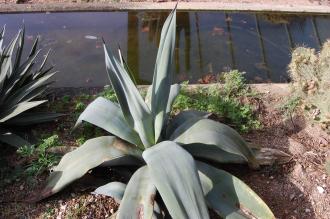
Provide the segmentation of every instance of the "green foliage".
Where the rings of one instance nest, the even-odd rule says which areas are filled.
[[[103,91],[98,95],[101,96],[113,102],[118,102],[117,97],[115,92],[111,86],[106,86],[108,87],[105,87]]]
[[[237,71],[239,70],[231,70],[233,71],[226,72],[222,74],[223,80],[222,80],[224,84],[222,91],[227,97],[234,97],[245,96],[248,91],[248,88],[246,84],[246,81],[243,75],[246,73],[242,72],[244,73]]]
[[[79,112],[82,112],[86,107],[86,105],[82,102],[77,102],[75,106],[75,110]]]
[[[61,98],[62,102],[66,104],[70,102],[71,98],[70,96],[66,95]]]
[[[58,135],[53,135],[49,137],[42,140],[40,144],[37,145],[27,146],[20,147],[17,151],[17,152],[20,156],[29,160],[29,163],[26,167],[25,172],[28,176],[36,176],[42,173],[46,170],[52,167],[58,163],[59,159],[57,155],[47,152],[47,148],[48,149],[55,146],[59,146],[60,143]]]
[[[238,128],[242,132],[247,132],[251,130],[260,128],[261,125],[254,114],[253,110],[251,105],[247,104],[243,104],[240,102],[238,97],[249,94],[248,92],[243,93],[243,90],[247,90],[246,85],[240,83],[236,84],[231,81],[226,80],[229,85],[225,83],[223,86],[228,88],[223,92],[219,87],[203,88],[199,88],[192,90],[182,89],[180,94],[176,99],[173,105],[173,111],[178,112],[183,110],[187,110],[191,109],[210,112],[215,114],[219,117],[226,121],[230,124]]]
[[[220,217],[247,218],[253,217],[260,218],[274,218],[273,214],[266,204],[244,183],[230,174],[212,167],[205,163],[196,161],[195,158],[221,163],[246,163],[253,168],[258,168],[260,164],[255,155],[241,136],[232,128],[224,124],[208,119],[209,113],[197,111],[183,111],[173,118],[169,116],[173,104],[180,91],[180,84],[171,85],[172,60],[174,49],[176,32],[176,9],[174,9],[166,20],[163,26],[155,67],[153,82],[144,99],[132,80],[122,57],[120,62],[104,44],[104,48],[107,72],[113,88],[114,94],[110,89],[105,95],[110,99],[116,95],[118,104],[103,97],[99,97],[91,103],[87,107],[79,117],[75,127],[85,122],[95,125],[110,133],[110,136],[102,136],[90,139],[73,151],[65,155],[54,169],[49,178],[46,186],[35,200],[39,200],[58,192],[71,183],[84,175],[90,170],[99,166],[115,168],[119,165],[124,166],[132,166],[139,167],[132,176],[127,185],[120,183],[109,183],[96,190],[95,194],[102,189],[102,194],[113,196],[121,202],[115,218],[121,219],[142,217],[146,219],[159,218],[209,218],[208,208],[213,208]],[[202,98],[195,102],[188,96],[181,95],[181,101],[176,105],[185,104],[180,107],[186,107],[194,104],[197,108],[213,111],[225,112],[232,118],[249,115],[249,109],[242,107],[238,114],[235,110],[237,103],[223,101],[222,105],[217,105],[219,101],[219,91],[211,89],[207,96],[209,100],[205,102]],[[231,75],[226,79],[232,82],[228,87],[226,98],[231,98],[242,90],[241,78],[236,77],[228,79]],[[200,89],[196,91],[197,98],[205,91]],[[224,110],[229,105],[234,109]]]
[[[50,121],[55,119],[61,114],[49,113],[40,113],[30,110],[46,102],[48,100],[39,100],[52,82],[49,81],[55,73],[51,73],[52,67],[46,67],[45,68],[49,52],[47,54],[38,67],[36,61],[40,50],[37,50],[37,46],[39,38],[36,39],[28,56],[24,60],[23,58],[25,30],[20,30],[16,36],[12,40],[8,46],[3,46],[5,27],[0,32],[0,142],[8,144],[12,146],[18,147],[29,144],[25,140],[14,133],[8,127],[27,125]]]
[[[330,132],[330,78],[329,74],[330,68],[330,41],[326,41],[323,46],[320,53],[316,54],[315,50],[310,48],[299,47],[294,50],[292,54],[292,60],[289,66],[289,70],[292,81],[294,95],[301,98],[301,103],[305,105],[308,112],[308,116],[312,119],[319,122],[324,130]]]

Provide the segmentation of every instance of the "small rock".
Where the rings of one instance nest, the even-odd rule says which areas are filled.
[[[323,194],[324,192],[325,191],[323,187],[319,186],[317,186],[317,189],[320,194]]]
[[[88,39],[92,40],[96,40],[98,38],[96,36],[86,35],[85,38]]]
[[[288,148],[290,153],[294,155],[302,154],[307,151],[306,150],[305,146],[295,140],[291,138],[288,139],[289,144],[289,148]]]
[[[21,190],[25,189],[24,188],[24,186],[22,185],[18,188]]]
[[[312,211],[310,209],[306,208],[305,211],[306,213],[310,213]]]
[[[110,209],[110,213],[113,214],[114,212],[114,210],[112,209]]]
[[[270,180],[274,179],[274,176],[270,176],[269,179],[272,179]]]
[[[291,201],[295,198],[295,194],[291,194],[290,197],[290,201]]]

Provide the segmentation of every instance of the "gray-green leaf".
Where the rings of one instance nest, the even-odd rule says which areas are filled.
[[[154,131],[153,118],[151,113],[148,107],[141,96],[138,90],[130,78],[128,74],[125,69],[113,55],[111,51],[104,45],[105,58],[106,64],[106,68],[113,88],[117,96],[117,98],[124,116],[128,124],[136,130],[139,135],[142,142],[145,147],[149,147],[155,142],[154,137]]]
[[[64,155],[59,164],[55,167],[48,180],[47,185],[36,200],[45,198],[53,194],[58,192],[66,186],[77,179],[78,179],[88,172],[89,170],[109,161],[123,158],[124,157],[132,155],[137,157],[141,156],[141,152],[137,148],[130,145],[113,136],[102,136],[87,141],[82,145],[75,150]]]
[[[209,218],[208,211],[205,202],[201,186],[197,172],[194,160],[191,155],[174,142],[169,141],[165,141],[143,151],[143,157],[147,164],[153,182],[160,194],[172,218],[177,219],[187,219],[191,218],[198,219],[205,219]]]
[[[173,66],[172,66],[174,50],[175,46],[176,28],[176,7],[170,14],[167,18],[163,26],[161,34],[160,44],[158,50],[154,71],[154,75],[152,85],[151,106],[151,110],[153,114],[154,118],[155,138],[155,142],[157,142],[162,130],[168,104],[170,90],[172,79],[171,71]]]
[[[148,219],[152,219],[153,215],[156,192],[156,187],[153,185],[147,165],[137,170],[133,175],[128,183],[120,206],[118,210],[117,219],[139,218]]]
[[[247,218],[270,219],[275,219],[273,213],[260,197],[249,187],[243,182],[234,176],[230,174],[225,171],[215,168],[202,162],[196,162],[204,193],[209,207],[214,209],[216,213],[223,218],[230,219]]]
[[[116,202],[120,203],[124,195],[125,190],[126,188],[126,184],[119,182],[111,182],[107,184],[99,187],[92,193],[102,195],[109,196],[115,199]]]
[[[76,123],[75,128],[83,122],[81,121],[86,121],[99,127],[118,137],[138,146],[142,146],[142,144],[138,134],[128,125],[124,117],[120,107],[116,104],[102,97],[98,97],[98,98],[88,105],[87,107],[79,117]]]
[[[178,143],[183,144],[199,144],[214,145],[218,147],[222,150],[236,155],[242,156],[248,162],[251,167],[256,168],[259,166],[257,162],[253,153],[244,140],[235,130],[228,126],[224,124],[207,119],[200,119],[192,119],[178,127],[175,131],[171,136],[170,139]]]

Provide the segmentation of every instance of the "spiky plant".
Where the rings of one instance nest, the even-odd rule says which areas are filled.
[[[77,149],[65,155],[49,177],[48,184],[37,198],[42,199],[56,193],[97,166],[114,167],[119,165],[124,166],[134,165],[139,169],[133,174],[127,185],[120,182],[112,182],[96,189],[96,193],[105,194],[113,197],[120,201],[119,211],[115,214],[115,218],[163,218],[170,215],[172,218],[209,219],[208,207],[214,209],[217,214],[225,218],[275,218],[271,211],[258,195],[239,179],[228,173],[199,160],[205,160],[223,163],[246,163],[255,168],[259,165],[253,153],[239,134],[231,128],[223,124],[207,119],[209,113],[194,111],[183,111],[172,119],[168,117],[172,104],[180,89],[178,84],[171,85],[171,68],[175,42],[176,20],[176,10],[174,9],[166,20],[162,30],[160,43],[155,66],[153,82],[144,101],[125,68],[113,55],[109,49],[104,45],[106,68],[113,88],[117,96],[119,104],[114,103],[101,97],[92,102],[80,116],[77,122],[76,126],[85,121],[102,128],[113,135],[94,138],[87,141]]]
[[[310,112],[312,118],[321,122],[322,128],[330,133],[330,78],[329,74],[330,68],[330,41],[324,42],[324,44],[319,54],[316,54],[315,50],[311,48],[299,47],[294,50],[292,56],[292,60],[289,66],[289,70],[293,86],[294,87],[293,92],[303,100],[305,105],[309,106]]]
[[[49,80],[55,73],[51,73],[52,67],[45,68],[47,58],[49,53],[47,53],[40,66],[36,68],[36,59],[41,51],[37,49],[38,37],[34,42],[31,50],[25,61],[22,56],[23,56],[25,29],[20,30],[17,34],[11,41],[8,46],[3,46],[5,28],[4,26],[0,33],[0,142],[18,147],[30,144],[28,142],[13,132],[15,126],[20,126],[29,125],[52,120],[59,116],[61,114],[51,113],[43,113],[31,111],[31,109],[36,107],[46,102],[48,100],[40,100],[41,95],[47,88],[50,83]]]

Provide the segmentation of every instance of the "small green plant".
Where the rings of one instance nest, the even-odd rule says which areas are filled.
[[[283,113],[286,118],[290,119],[290,120],[292,124],[294,128],[295,126],[294,122],[293,117],[297,108],[301,103],[301,97],[297,96],[292,97],[288,98],[286,102],[279,107],[279,108]]]
[[[104,48],[107,72],[119,104],[110,101],[100,96],[90,104],[79,117],[76,126],[80,125],[84,121],[102,128],[113,135],[103,136],[87,140],[84,144],[64,156],[49,177],[47,186],[38,196],[38,200],[56,193],[94,168],[100,166],[115,168],[118,165],[129,166],[133,165],[138,168],[130,179],[127,185],[120,182],[111,182],[96,189],[94,193],[112,196],[121,202],[115,217],[119,219],[136,218],[150,219],[155,218],[206,219],[210,218],[208,208],[212,208],[220,217],[245,218],[274,218],[273,213],[258,195],[243,182],[229,173],[206,163],[210,161],[221,163],[246,163],[253,168],[258,168],[260,164],[255,154],[239,134],[232,128],[224,124],[208,119],[209,113],[189,110],[181,112],[173,118],[169,117],[172,105],[180,90],[180,84],[171,84],[171,77],[172,59],[175,48],[176,24],[176,9],[174,9],[166,20],[162,30],[160,43],[156,61],[153,82],[149,89],[145,98],[141,96],[122,61],[117,60],[104,43]]]
[[[57,164],[59,160],[58,156],[47,152],[47,149],[52,148],[50,147],[58,146],[60,143],[58,135],[54,135],[47,138],[43,139],[41,143],[39,145],[25,146],[20,147],[17,151],[18,154],[23,157],[28,159],[30,163],[26,166],[25,173],[29,176],[35,176],[40,174],[46,170]]]
[[[70,102],[71,98],[70,96],[66,95],[61,98],[61,99],[63,103],[68,104]]]
[[[106,86],[103,91],[98,95],[101,96],[111,101],[116,102],[117,102],[117,97],[115,92],[111,86]]]
[[[246,73],[244,72],[240,72],[237,70],[231,70],[233,71],[225,72],[222,75],[222,81],[224,84],[222,91],[227,97],[234,97],[245,96],[248,92],[248,88],[246,82],[246,80],[243,75]]]
[[[81,103],[80,101],[76,103],[75,108],[76,111],[81,112],[86,108],[86,106],[82,101]]]
[[[186,88],[182,88],[178,96],[173,103],[173,112],[176,113],[185,110],[194,110],[205,111],[216,114],[217,116],[238,129],[242,132],[247,132],[251,130],[260,128],[261,124],[256,117],[253,111],[252,106],[246,103],[242,104],[239,100],[243,95],[246,96],[250,94],[244,80],[242,74],[237,71],[233,71],[233,73],[225,73],[226,79],[222,86],[216,86],[205,88],[197,88],[193,90],[189,90]],[[222,88],[227,88],[223,90]]]
[[[302,47],[299,47],[294,50],[292,54],[292,60],[289,66],[289,70],[292,81],[293,93],[301,99],[301,103],[305,105],[308,112],[309,117],[319,122],[324,130],[330,133],[330,78],[329,74],[330,70],[330,41],[324,42],[324,44],[320,52],[317,54],[314,49]]]
[[[85,143],[86,139],[84,136],[79,137],[76,141],[76,144],[79,145],[81,145]]]

